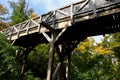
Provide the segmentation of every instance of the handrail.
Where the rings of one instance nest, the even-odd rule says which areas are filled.
[[[42,15],[32,19],[30,19],[15,25],[11,27],[9,27],[1,31],[0,32],[1,33],[2,33],[8,36],[12,36],[13,34],[17,33],[17,34],[19,38],[19,35],[22,30],[24,31],[24,30],[28,31],[36,26],[37,26],[39,32],[40,27],[42,26],[42,28],[45,28],[53,30],[55,28],[54,24],[55,25],[57,20],[62,19],[66,17],[70,17],[71,18],[71,22],[73,22],[74,15],[83,14],[83,13],[92,12],[92,10],[95,15],[97,14],[97,10],[103,9],[107,7],[110,7],[115,5],[120,4],[120,0],[118,0],[114,2],[108,2],[104,4],[101,4],[101,6],[97,6],[96,3],[97,0],[94,0],[94,3],[93,0],[82,0],[82,1],[74,3],[70,5],[68,5],[64,7],[54,10]],[[45,22],[45,24],[48,23],[48,26],[46,27],[41,24],[43,22]],[[27,31],[26,33],[28,33]]]

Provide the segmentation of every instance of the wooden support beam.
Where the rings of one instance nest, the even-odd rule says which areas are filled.
[[[74,7],[72,3],[71,8],[71,13],[70,18],[72,26],[74,23]]]
[[[70,80],[70,75],[71,63],[71,53],[68,53],[67,56],[67,61],[66,72],[66,76],[67,80]]]
[[[59,45],[56,44],[55,47],[58,55],[59,61],[59,62],[56,68],[52,77],[52,80],[56,80],[54,79],[60,80],[61,77],[65,79],[66,80],[65,71],[65,69],[63,65],[64,59],[65,61],[66,54],[64,54],[64,48],[63,44]]]
[[[53,18],[53,13],[55,12],[51,11],[47,14],[47,16],[45,15],[44,15],[40,17],[45,17],[46,16],[46,18],[41,20],[44,21],[48,21],[52,16]]]
[[[55,42],[56,34],[57,33],[53,32],[51,34],[51,40],[49,41],[50,45],[50,50],[49,54],[50,52],[49,57],[48,65],[47,76],[47,80],[52,80],[52,74],[53,66],[54,52],[54,46]],[[54,16],[53,20],[54,18],[53,23],[53,28],[55,28],[55,22],[56,18],[55,13],[57,11],[54,11],[53,16],[54,14],[53,18]],[[52,28],[52,27],[51,26],[51,28]]]
[[[43,35],[47,40],[49,43],[52,39],[48,36],[50,35],[48,35],[44,32],[42,32]]]
[[[54,40],[56,35],[57,34],[53,33],[51,35],[52,40],[51,38],[50,45],[50,49],[49,54],[50,52],[49,57],[48,65],[47,76],[47,80],[52,80],[52,74],[53,64],[54,52]]]
[[[61,65],[61,62],[59,62],[53,74],[52,79],[53,80],[55,80],[56,77]]]
[[[15,45],[14,44],[16,40],[13,40],[11,43],[11,45]]]
[[[39,24],[38,29],[39,34],[41,29],[41,24]]]
[[[42,21],[40,24],[51,31],[52,31],[56,30],[47,23]]]
[[[67,30],[67,27],[66,27],[63,29],[62,30],[58,35],[55,40],[55,42],[60,38],[63,33]]]
[[[39,22],[38,31],[40,34],[41,26],[40,22],[42,22],[42,17],[40,15]]]

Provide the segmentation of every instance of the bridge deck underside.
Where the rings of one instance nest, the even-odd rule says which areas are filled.
[[[110,33],[120,32],[120,12],[118,13],[117,13],[105,16],[99,17],[92,19],[87,20],[75,23],[73,26],[67,28],[67,29],[61,36],[57,41],[56,43],[60,44],[65,42],[68,41],[82,40],[86,38],[86,37],[98,35],[102,35]],[[24,46],[22,47],[36,46],[38,44],[44,43],[48,43],[48,42],[42,34],[38,33],[34,33],[29,35],[23,36],[21,37],[16,40],[14,44],[15,45]],[[62,30],[58,29],[60,30],[56,30],[56,33],[58,33]],[[46,33],[49,35],[50,33],[51,32]]]

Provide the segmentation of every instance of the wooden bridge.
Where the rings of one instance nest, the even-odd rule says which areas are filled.
[[[68,64],[67,67],[66,74],[62,74],[62,77],[65,79],[69,80],[70,70],[70,54],[79,42],[89,36],[102,35],[110,33],[119,32],[120,32],[120,0],[115,0],[112,2],[107,1],[103,0],[82,0],[82,1],[68,5],[62,8],[57,9],[49,12],[33,19],[28,20],[8,28],[1,31],[1,33],[5,34],[7,37],[12,43],[12,44],[29,48],[31,46],[33,47],[37,45],[37,44],[46,43],[50,43],[50,54],[49,58],[47,76],[47,80],[56,80],[57,78],[58,72],[63,68],[62,65],[64,61],[65,57],[67,57]],[[53,66],[54,48],[56,48],[58,56],[59,56],[59,61],[57,66],[55,70],[54,71],[52,66]],[[64,69],[63,72],[61,73],[64,73]]]

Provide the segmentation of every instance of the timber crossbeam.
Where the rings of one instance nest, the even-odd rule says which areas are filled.
[[[113,2],[109,2],[107,1],[101,2],[98,0],[82,0],[82,1],[65,6],[65,7],[54,10],[42,15],[32,19],[24,21],[24,22],[14,25],[13,26],[8,28],[1,31],[0,32],[6,35],[8,39],[8,40],[13,41],[13,45],[18,39],[18,42],[20,46],[19,39],[23,40],[27,39],[25,37],[32,39],[29,35],[30,35],[34,34],[38,36],[33,38],[40,40],[42,39],[46,39],[47,43],[49,43],[50,44],[49,57],[47,73],[47,80],[56,80],[61,78],[64,80],[70,80],[70,73],[71,57],[71,53],[75,47],[76,47],[80,40],[80,38],[85,38],[90,34],[89,36],[95,34],[100,33],[101,35],[101,30],[105,35],[105,31],[103,31],[104,29],[107,30],[112,30],[113,28],[118,30],[119,27],[120,29],[120,22],[119,24],[120,18],[120,0],[116,0]],[[55,54],[54,49],[56,49],[58,58],[58,63],[55,69],[53,69],[54,65],[54,56]],[[94,30],[92,29],[91,31],[86,29],[89,29],[92,28],[99,29],[98,32],[94,32]],[[66,66],[63,66],[65,61],[66,59],[67,61],[65,62],[67,62]],[[107,20],[109,20],[105,22],[108,22],[104,24],[104,19]],[[46,40],[42,40],[44,41],[40,43],[44,43],[45,41]],[[26,39],[20,39],[24,37]],[[88,20],[90,21],[91,19],[91,22],[88,22]],[[60,40],[64,42],[59,42]],[[33,42],[31,41],[35,42],[33,40],[30,41]],[[25,47],[24,43],[23,41],[23,44]],[[65,35],[65,36],[62,35],[66,34]],[[87,23],[84,22],[86,21]],[[90,24],[91,26],[88,25]],[[71,39],[74,38],[76,39]],[[27,40],[26,43],[28,42]],[[105,28],[104,26],[105,24]],[[80,32],[81,30],[81,34]],[[39,35],[39,39],[38,37]]]
[[[13,40],[17,39],[22,36],[25,36],[29,34],[36,33],[40,33],[44,32],[53,31],[59,29],[64,28],[68,26],[71,26],[77,22],[90,19],[93,18],[102,16],[115,13],[120,12],[120,0],[116,0],[115,2],[109,2],[105,1],[102,3],[98,1],[100,0],[82,0],[82,1],[75,3],[72,4],[56,10],[48,12],[49,13],[44,14],[33,19],[28,20],[13,26],[8,28],[1,31],[0,32],[6,35],[9,40]]]

